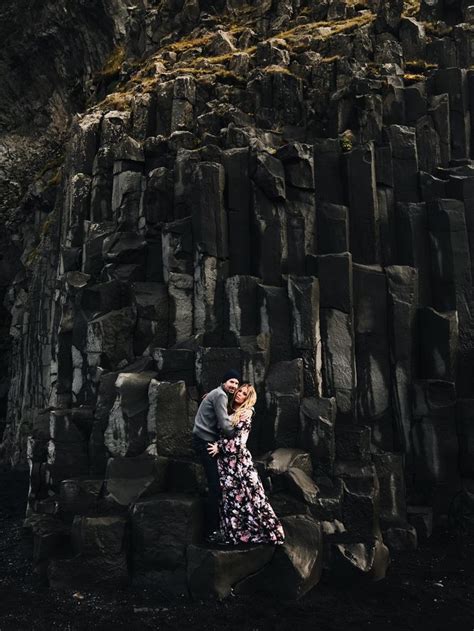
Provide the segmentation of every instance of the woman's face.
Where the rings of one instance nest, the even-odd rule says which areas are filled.
[[[245,402],[248,396],[249,392],[249,391],[248,387],[244,386],[240,388],[239,388],[236,393],[234,399],[236,404],[240,405]]]

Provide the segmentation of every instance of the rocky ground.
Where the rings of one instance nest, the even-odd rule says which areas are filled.
[[[471,631],[474,627],[474,596],[472,588],[474,576],[474,540],[467,540],[460,550],[453,535],[440,530],[416,552],[406,553],[393,559],[387,579],[378,583],[351,585],[333,585],[324,580],[302,599],[294,603],[275,602],[269,599],[235,597],[219,603],[161,601],[154,593],[119,591],[112,593],[53,593],[31,572],[30,543],[22,533],[22,518],[26,499],[27,479],[25,475],[4,470],[0,474],[0,592],[0,631],[105,629],[236,629],[247,630],[320,629],[325,631],[381,629],[419,630],[425,628],[442,631],[451,628],[457,631]]]

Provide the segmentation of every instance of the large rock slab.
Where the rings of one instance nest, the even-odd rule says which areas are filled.
[[[263,283],[270,285],[280,285],[281,281],[282,266],[285,252],[287,248],[286,217],[282,204],[275,199],[269,199],[255,183],[252,188],[252,198],[253,211],[251,215],[251,237],[255,245],[252,251],[252,274],[262,279]]]
[[[203,517],[201,499],[191,496],[168,494],[161,494],[136,503],[131,510],[132,546],[133,573],[145,573],[150,570],[165,570],[186,569],[186,551],[188,545],[200,543],[203,531]]]
[[[291,342],[291,325],[290,304],[287,289],[280,287],[274,287],[263,285],[259,285],[258,290],[258,301],[260,320],[260,332],[269,336],[270,340],[270,362],[275,363],[280,361],[291,360],[293,356]]]
[[[65,524],[55,516],[42,514],[36,514],[28,518],[27,522],[33,536],[33,562],[37,567],[50,559],[64,554],[70,551],[70,526]]]
[[[414,407],[413,412],[414,424],[412,429],[413,459],[412,465],[414,473],[415,487],[429,500],[435,488],[438,502],[446,505],[449,501],[447,494],[441,492],[440,485],[450,485],[455,484],[459,477],[458,465],[459,441],[456,429],[456,397],[454,384],[448,381],[415,381],[414,388]]]
[[[428,229],[428,219],[425,203],[397,203],[396,208],[397,248],[399,262],[404,266],[409,266],[417,270],[418,276],[419,298],[420,304],[424,306],[430,306],[432,293],[431,288],[431,270],[430,245]]]
[[[375,150],[372,142],[366,145],[355,148],[347,154],[348,189],[349,195],[351,242],[351,251],[356,263],[373,264],[380,262],[381,250],[378,214],[378,203],[375,168]]]
[[[363,466],[359,463],[338,463],[335,474],[342,478],[343,483],[342,522],[350,528],[352,541],[371,541],[374,536],[380,536],[379,515],[379,484],[375,466],[368,464]]]
[[[261,441],[263,449],[267,450],[271,450],[281,447],[293,447],[296,443],[298,434],[299,422],[299,412],[300,396],[293,394],[268,393],[267,398],[267,409],[265,415],[264,423],[261,432]]]
[[[418,179],[418,158],[415,129],[407,126],[399,125],[390,125],[387,130],[392,150],[395,193],[396,201],[403,202],[418,202],[420,198]]]
[[[89,589],[97,587],[124,587],[128,582],[128,569],[126,553],[126,519],[122,517],[83,517],[79,516],[74,519],[72,530],[72,537],[73,545],[77,554],[74,558],[51,560],[48,569],[48,577],[51,588],[58,590],[70,590]]]
[[[185,383],[181,380],[175,383],[163,382],[151,379],[148,392],[149,400],[149,408],[147,418],[148,434],[150,442],[155,443],[158,454],[164,456],[184,457],[193,455],[192,438],[193,419],[189,416],[188,400]]]
[[[270,392],[277,392],[283,394],[292,394],[303,395],[303,361],[300,357],[291,361],[278,362],[270,367],[266,380],[266,389]]]
[[[104,504],[112,510],[116,508],[118,510],[125,509],[142,497],[153,495],[163,490],[167,471],[167,459],[160,457],[153,457],[145,454],[137,457],[117,457],[109,459],[105,475],[104,488]]]
[[[332,548],[332,557],[331,572],[338,580],[360,581],[361,579],[375,581],[385,578],[385,575],[390,562],[390,558],[388,549],[380,540],[376,539],[371,543],[344,543],[334,544]]]
[[[385,269],[387,280],[390,345],[390,356],[392,368],[392,379],[391,383],[394,429],[394,446],[405,453],[409,453],[411,448],[410,435],[412,421],[411,388],[414,371],[414,351],[415,345],[416,317],[418,305],[418,273],[414,268],[406,266],[390,266]]]
[[[334,399],[313,398],[303,398],[300,408],[300,426],[298,438],[298,443],[300,447],[308,451],[311,456],[314,472],[320,474],[332,476],[335,457],[335,435],[336,403]]]
[[[356,378],[354,320],[352,313],[345,313],[335,309],[320,308],[320,322],[322,349],[322,360],[323,394],[327,397],[335,397],[337,404],[338,414],[350,417],[354,414],[356,394]]]
[[[355,338],[357,377],[357,417],[360,423],[372,426],[372,441],[383,449],[390,449],[393,444],[392,414],[390,390],[391,380],[387,308],[387,279],[382,269],[377,266],[354,265],[355,321]]]
[[[104,433],[104,441],[105,445],[112,456],[137,456],[144,452],[148,444],[146,432],[147,415],[149,402],[148,395],[149,384],[156,375],[156,372],[143,372],[139,373],[120,373],[115,382],[115,386],[117,394],[115,401],[110,411],[108,423]]]
[[[69,521],[73,516],[78,514],[87,515],[92,515],[98,512],[99,500],[102,491],[103,483],[103,479],[85,479],[77,478],[75,479],[62,480],[60,488],[60,498],[59,502],[61,515],[64,519]]]
[[[72,541],[75,552],[84,556],[92,558],[105,557],[112,557],[124,554],[126,549],[126,518],[121,516],[92,517],[84,516],[76,516],[73,522],[71,533]]]
[[[261,464],[266,474],[273,476],[278,476],[285,473],[291,468],[298,468],[310,476],[312,475],[312,464],[308,453],[302,449],[292,448],[279,448],[258,458],[256,462]]]
[[[229,232],[229,254],[230,274],[249,274],[251,265],[250,246],[250,190],[249,167],[249,148],[230,149],[224,152],[224,162],[226,177],[226,203]]]
[[[249,594],[261,592],[286,600],[293,600],[301,597],[317,584],[320,578],[322,567],[322,537],[320,524],[308,516],[296,515],[282,518],[282,523],[285,533],[285,543],[277,548],[271,561],[263,570],[239,583],[235,589],[236,593]]]
[[[89,366],[93,366],[106,364],[109,369],[117,369],[121,362],[129,363],[134,359],[133,344],[133,333],[136,321],[136,310],[132,307],[126,307],[91,320],[88,324],[87,331],[87,344],[86,349]]]
[[[459,200],[440,199],[427,202],[427,214],[431,248],[431,266],[433,282],[433,306],[440,311],[460,309],[466,288],[471,286],[471,263],[465,216],[464,204]]]
[[[249,546],[241,546],[224,549],[215,549],[202,546],[190,545],[187,549],[187,573],[189,589],[193,598],[208,599],[213,596],[222,599],[232,594],[232,587],[247,577],[257,572],[270,562],[274,553],[274,546],[267,545]]]
[[[319,310],[319,300],[320,296],[318,279],[311,277],[298,277],[288,276],[288,294],[291,306],[293,347],[298,355],[303,358],[305,381],[305,395],[310,396],[316,396],[321,394],[322,378],[321,374],[322,368],[321,345]]]
[[[133,290],[137,312],[137,323],[134,336],[134,351],[136,355],[147,354],[147,350],[156,347],[166,347],[168,343],[168,322],[169,316],[168,293],[166,287],[163,283],[142,283],[136,282],[133,286]]]
[[[406,510],[404,460],[400,454],[394,454],[386,453],[384,454],[373,454],[373,460],[377,473],[377,477],[379,484],[379,496],[380,500],[379,511],[380,518],[383,528],[385,524],[395,525],[399,525],[406,522]]]
[[[330,254],[347,252],[349,248],[349,210],[347,206],[325,202],[321,202],[317,204],[317,239],[318,251],[322,254]]]
[[[470,147],[470,127],[469,104],[467,73],[465,69],[453,67],[449,68],[441,68],[436,71],[431,79],[431,86],[434,94],[449,94],[449,105],[451,136],[451,142],[452,156],[454,159],[465,158],[469,155]]]
[[[424,308],[419,311],[420,351],[420,377],[424,379],[438,379],[453,382],[456,378],[456,363],[458,347],[458,314],[454,311],[441,313],[431,308]]]
[[[251,276],[230,276],[225,283],[225,308],[224,319],[226,326],[235,339],[241,336],[255,336],[258,332],[258,320],[257,301],[258,279]]]

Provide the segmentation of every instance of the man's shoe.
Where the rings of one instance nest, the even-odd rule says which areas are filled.
[[[227,543],[223,534],[221,531],[215,531],[211,533],[211,534],[207,536],[205,542],[214,545],[226,545],[226,542]]]

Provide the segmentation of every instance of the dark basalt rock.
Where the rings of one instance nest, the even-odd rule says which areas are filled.
[[[383,578],[390,550],[413,549],[448,510],[458,489],[474,476],[472,423],[474,335],[473,322],[474,214],[472,10],[467,2],[422,1],[419,5],[375,0],[366,4],[332,0],[324,3],[220,1],[151,3],[98,0],[91,9],[48,0],[27,9],[25,0],[5,0],[0,11],[0,68],[5,76],[0,102],[0,224],[0,461],[30,468],[27,521],[34,534],[34,568],[55,587],[80,590],[131,583],[167,597],[225,597],[232,591],[265,591],[282,598],[298,598],[318,582],[322,562],[337,578]],[[191,427],[201,397],[217,386],[230,367],[256,386],[258,397],[248,445],[269,496],[286,529],[284,546],[217,549],[202,547],[201,498],[207,483],[192,448]]]
[[[117,457],[109,459],[105,475],[103,504],[111,509],[124,510],[141,498],[155,494],[160,491],[164,490],[168,463],[165,458],[142,455],[137,457]]]
[[[235,589],[236,593],[247,594],[262,592],[288,600],[299,598],[317,584],[320,578],[322,567],[322,540],[320,524],[309,517],[301,515],[281,518],[286,537],[285,543],[281,546],[277,547],[271,561],[263,570],[239,583]]]
[[[188,563],[187,567],[189,588],[192,596],[196,598],[206,599],[213,596],[222,599],[230,595],[234,586],[247,577],[259,571],[270,562],[274,554],[274,546],[268,545],[238,546],[230,548],[220,549],[210,548],[202,546],[190,545],[187,549],[187,555]]]
[[[77,556],[67,559],[57,559],[50,562],[48,569],[48,578],[51,586],[55,589],[60,590],[83,589],[88,586],[101,587],[124,587],[128,582],[128,572],[125,542],[125,532],[126,520],[122,517],[83,517],[77,516],[74,521],[72,528],[72,543]]]
[[[332,559],[331,572],[340,579],[351,581],[359,581],[362,579],[376,581],[384,578],[390,562],[389,552],[387,548],[380,540],[377,539],[371,543],[353,543],[335,544],[332,549]]]
[[[190,496],[162,494],[136,503],[131,510],[132,548],[132,560],[134,575],[145,575],[149,572],[177,572],[182,578],[182,589],[186,590],[186,550],[189,545],[199,543],[202,537],[203,519],[201,502],[198,498]]]

